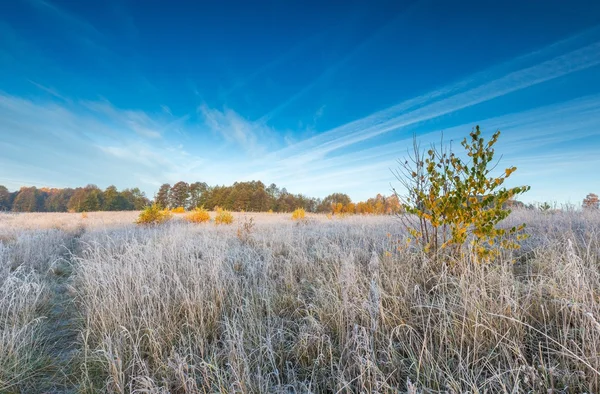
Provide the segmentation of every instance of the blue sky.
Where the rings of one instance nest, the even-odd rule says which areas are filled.
[[[19,0],[2,4],[0,24],[0,183],[14,190],[23,185],[71,187],[93,183],[103,188],[111,184],[120,188],[138,186],[151,197],[162,183],[182,180],[222,184],[255,179],[284,186],[290,191],[321,197],[333,192],[347,192],[355,201],[390,191],[390,184],[398,186],[391,173],[416,134],[423,144],[439,140],[441,130],[447,140],[459,141],[478,123],[488,135],[500,128],[502,134],[497,150],[504,155],[501,163],[518,167],[509,184],[530,184],[532,188],[522,201],[580,202],[588,192],[600,192],[600,3],[596,1],[494,1],[460,2],[432,1],[269,1],[261,2],[133,1]]]

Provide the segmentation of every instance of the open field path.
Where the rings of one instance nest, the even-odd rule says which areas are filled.
[[[50,268],[47,275],[49,294],[47,305],[47,310],[44,311],[45,319],[43,332],[46,340],[47,366],[38,377],[35,387],[37,393],[78,393],[77,384],[72,378],[78,375],[73,371],[74,365],[73,360],[77,352],[78,345],[77,314],[74,301],[71,280],[74,266],[73,259],[77,250],[78,240],[81,234],[75,234],[65,246],[65,251],[62,257],[54,262]]]

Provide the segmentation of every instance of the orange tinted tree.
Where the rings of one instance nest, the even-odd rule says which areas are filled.
[[[594,193],[589,193],[584,199],[582,205],[584,209],[594,209],[598,210],[600,207],[600,201],[598,195]]]

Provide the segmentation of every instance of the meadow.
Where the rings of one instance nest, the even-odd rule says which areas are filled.
[[[354,215],[340,218],[309,214],[305,220],[291,220],[291,214],[236,213],[233,225],[195,224],[181,220],[181,215],[160,226],[135,226],[136,212],[0,214],[0,393],[398,393],[515,393],[526,392],[565,393],[600,392],[600,213],[591,211],[545,213],[533,210],[515,210],[502,225],[528,224],[528,237],[519,250],[505,252],[495,264],[475,264],[467,258],[446,266],[407,246],[403,227],[397,217]]]

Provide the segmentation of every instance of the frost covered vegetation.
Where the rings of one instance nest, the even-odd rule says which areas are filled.
[[[394,217],[356,216],[329,219],[321,215],[307,215],[306,221],[293,221],[289,214],[238,214],[233,226],[198,224],[176,219],[159,226],[135,226],[133,214],[92,213],[85,220],[80,214],[1,214],[0,224],[0,392],[166,393],[229,392],[547,392],[599,392],[600,384],[600,215],[595,211],[548,214],[525,210],[513,212],[503,225],[528,223],[529,235],[521,250],[506,251],[500,264],[478,264],[463,261],[449,268],[405,247],[403,228]],[[251,216],[255,223],[240,233],[239,225]]]

